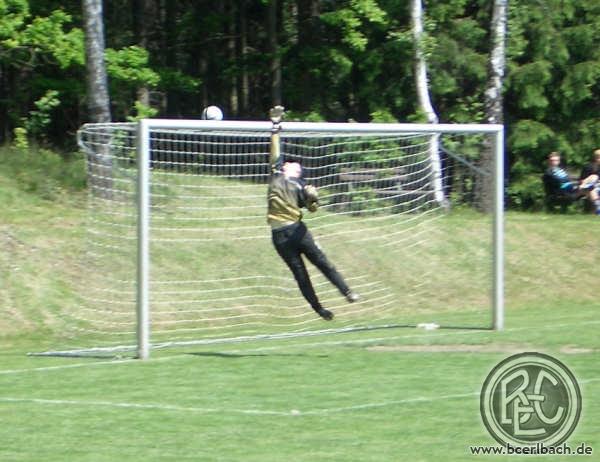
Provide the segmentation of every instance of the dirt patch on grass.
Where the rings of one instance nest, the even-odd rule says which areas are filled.
[[[572,345],[566,345],[562,347],[561,347],[559,351],[564,354],[587,354],[596,352],[600,351],[600,350],[591,348],[579,347]]]
[[[514,354],[535,351],[539,351],[540,348],[525,344],[485,344],[481,345],[473,344],[438,344],[434,345],[382,345],[366,347],[367,351],[380,352],[391,352],[444,353],[448,352],[453,353],[509,353]],[[588,348],[579,347],[567,345],[560,348],[560,353],[567,354],[582,354],[593,353],[600,350]],[[546,350],[546,347],[540,350]]]

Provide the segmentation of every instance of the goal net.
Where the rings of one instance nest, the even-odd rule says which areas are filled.
[[[422,125],[398,124],[340,124],[282,123],[279,137],[283,160],[302,162],[306,182],[319,188],[320,208],[315,214],[304,212],[304,222],[333,264],[361,299],[352,305],[307,261],[310,277],[323,306],[336,313],[331,323],[319,318],[303,298],[292,275],[273,247],[266,214],[272,123],[263,122],[147,120],[137,124],[87,124],[79,132],[79,142],[88,162],[89,204],[85,264],[80,276],[79,305],[64,308],[63,318],[71,350],[76,353],[134,348],[144,358],[149,347],[263,338],[274,338],[387,327],[414,327],[431,322],[443,327],[502,328],[501,246],[502,176],[501,162],[494,161],[503,150],[500,126],[474,125]]]

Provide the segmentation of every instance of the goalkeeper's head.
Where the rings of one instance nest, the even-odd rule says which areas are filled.
[[[302,178],[302,167],[300,163],[296,162],[284,162],[282,169],[285,178]]]

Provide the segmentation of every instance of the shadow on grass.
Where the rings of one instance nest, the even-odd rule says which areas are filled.
[[[27,353],[27,356],[65,357],[109,360],[122,360],[135,359],[134,347],[120,353],[108,352],[99,354],[98,349],[65,351],[56,351],[37,353]],[[257,357],[291,356],[302,357],[329,357],[326,355],[319,355],[300,353],[296,354],[290,353],[239,353],[217,352],[193,352],[184,354],[207,357],[216,357],[232,359],[238,358]],[[417,329],[425,331],[429,329],[420,328],[419,324],[394,324],[394,325],[359,327],[353,327],[343,331],[339,331],[335,333],[329,331],[317,332],[305,337],[315,337],[325,334],[333,334],[338,335],[342,339],[345,334],[361,332],[390,330],[397,329],[402,330]],[[493,327],[487,326],[442,325],[432,329],[437,330],[493,331]],[[267,340],[276,340],[276,338],[272,338]],[[230,343],[226,341],[217,343]]]
[[[348,333],[354,333],[359,332],[381,330],[404,329],[414,329],[421,328],[419,324],[393,324],[395,325],[376,326],[360,327],[349,329],[348,331],[338,333],[341,335]],[[489,326],[472,326],[454,325],[440,325],[435,329],[456,330],[471,330],[494,331],[493,327]]]
[[[186,354],[195,356],[206,357],[212,357],[232,359],[239,359],[253,357],[310,357],[316,357],[327,358],[329,355],[321,354],[315,355],[311,355],[304,353],[238,353],[216,352],[194,352],[192,353],[186,353]]]
[[[494,331],[493,327],[487,326],[489,327],[475,326],[440,326],[439,329],[452,330],[466,330],[487,331]]]

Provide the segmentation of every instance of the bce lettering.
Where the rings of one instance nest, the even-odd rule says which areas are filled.
[[[563,406],[558,405],[552,415],[547,415],[548,410],[544,410],[543,404],[547,399],[547,395],[542,392],[549,387],[556,388],[560,383],[554,376],[542,368],[539,371],[531,389],[531,379],[529,371],[525,369],[518,369],[502,378],[499,384],[499,399],[500,425],[511,425],[514,437],[544,437],[547,432],[546,426],[551,426],[556,424],[564,417],[566,410]],[[538,426],[527,425],[534,415],[544,425]]]

